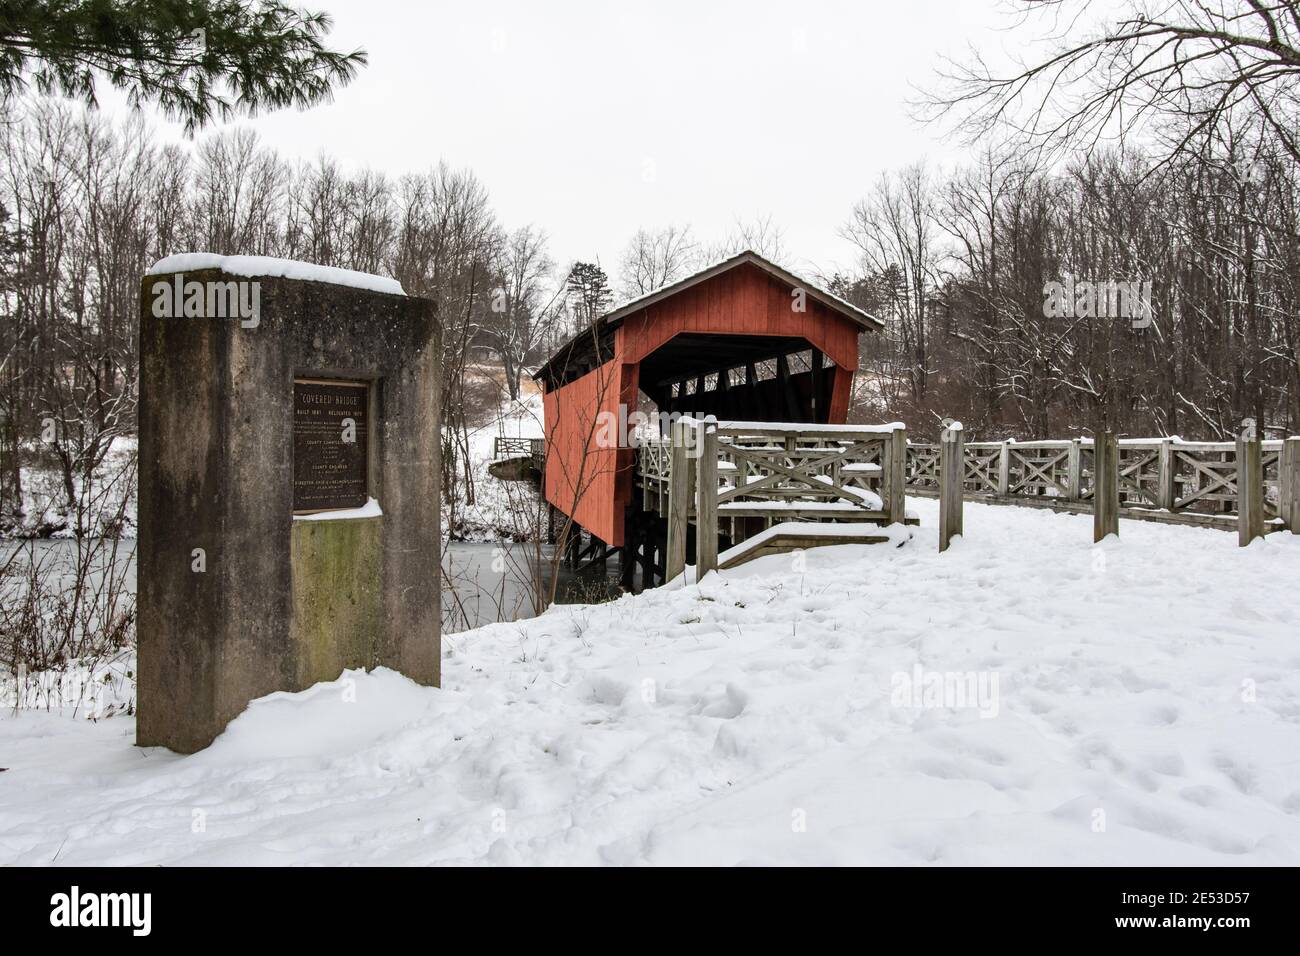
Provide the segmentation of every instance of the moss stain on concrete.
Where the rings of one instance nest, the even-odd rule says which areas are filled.
[[[381,590],[382,570],[382,517],[292,522],[290,553],[292,592],[292,646],[298,649],[299,686],[337,679],[342,669],[377,666],[384,615]]]

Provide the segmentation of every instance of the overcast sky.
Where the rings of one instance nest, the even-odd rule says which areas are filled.
[[[309,9],[327,9],[335,18],[332,47],[368,50],[370,65],[329,104],[301,113],[286,110],[251,121],[267,142],[287,156],[311,159],[324,150],[351,168],[369,166],[397,175],[443,160],[473,169],[487,187],[506,227],[535,223],[546,229],[557,261],[597,258],[613,277],[622,248],[636,228],[690,222],[701,240],[721,240],[736,219],[770,214],[782,227],[792,266],[831,268],[855,258],[836,231],[880,172],[923,158],[942,164],[962,159],[962,151],[937,129],[919,127],[908,116],[909,84],[929,84],[942,54],[962,54],[968,42],[994,54],[1010,41],[1005,13],[993,0],[921,0],[884,3],[819,0],[661,0],[639,3],[519,0],[414,3],[391,0],[300,0]]]

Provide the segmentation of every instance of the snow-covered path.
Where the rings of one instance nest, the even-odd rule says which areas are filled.
[[[690,586],[661,589],[601,606],[557,608],[540,618],[447,637],[443,690],[423,689],[385,671],[256,702],[207,752],[188,757],[135,749],[129,717],[100,722],[28,712],[0,723],[0,863],[431,863],[1300,864],[1300,537],[1277,535],[1239,551],[1234,534],[1125,521],[1121,540],[1091,545],[1090,518],[968,504],[965,539],[943,556],[935,548],[936,503],[912,500],[924,523],[907,546],[844,546],[769,558]],[[932,675],[971,674],[975,699],[926,699]]]

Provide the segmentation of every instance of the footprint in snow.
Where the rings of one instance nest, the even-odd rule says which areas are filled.
[[[733,719],[739,716],[744,711],[749,699],[748,694],[733,684],[726,684],[724,699],[706,705],[700,712],[703,716],[727,719]]]
[[[1185,763],[1181,755],[1174,752],[1154,754],[1147,758],[1148,767],[1156,773],[1166,776],[1182,776],[1185,771]]]
[[[1168,726],[1173,724],[1180,718],[1180,712],[1176,707],[1170,706],[1163,706],[1153,709],[1150,713],[1149,718],[1151,724],[1159,726]]]
[[[1214,756],[1213,762],[1215,767],[1229,779],[1239,791],[1245,794],[1251,794],[1256,790],[1257,778],[1254,770],[1234,759],[1231,755],[1221,753]]]
[[[1196,805],[1204,807],[1218,807],[1222,802],[1222,794],[1218,789],[1208,785],[1197,785],[1184,788],[1179,791],[1180,798]],[[1296,808],[1300,812],[1300,803]]]

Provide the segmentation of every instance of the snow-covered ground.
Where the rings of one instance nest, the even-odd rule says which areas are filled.
[[[1121,540],[1092,546],[1090,519],[1030,509],[967,505],[966,537],[941,556],[936,551],[936,502],[913,499],[924,524],[904,547],[848,545],[765,558],[735,570],[599,606],[555,608],[538,619],[483,628],[445,639],[444,689],[424,689],[391,672],[353,673],[337,682],[256,702],[208,751],[185,757],[134,747],[132,718],[86,719],[27,711],[0,724],[0,864],[438,863],[1300,864],[1300,538],[1278,534],[1243,550],[1224,532],[1124,521]]]

